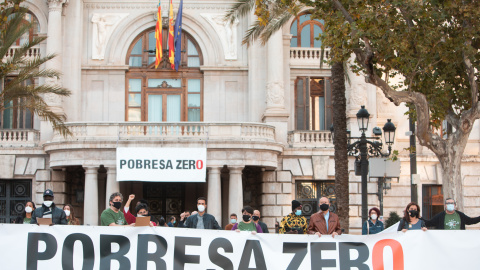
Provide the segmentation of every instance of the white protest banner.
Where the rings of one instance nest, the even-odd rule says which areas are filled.
[[[137,147],[119,147],[117,150],[116,166],[117,170],[117,181],[136,181],[159,182],[206,182],[206,162],[207,152],[206,148],[157,148],[153,147],[149,148]]]
[[[343,235],[333,238],[329,235],[320,237],[313,235],[298,235],[252,234],[247,232],[221,231],[158,227],[104,227],[82,226],[45,226],[14,224],[0,225],[0,251],[1,269],[102,269],[172,269],[177,270],[184,269],[267,270],[299,269],[384,270],[440,269],[480,269],[480,231],[414,231],[389,233],[365,236]]]

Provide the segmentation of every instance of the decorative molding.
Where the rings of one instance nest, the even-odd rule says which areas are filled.
[[[233,24],[229,21],[224,19],[225,14],[208,14],[202,13],[201,16],[208,21],[218,35],[221,41],[224,50],[225,60],[237,60],[237,28],[239,22],[237,19]]]
[[[143,10],[156,10],[158,6],[158,3],[145,3],[147,2],[141,3],[136,2],[124,3],[111,2],[95,3],[84,3],[84,7],[88,9],[126,9],[130,10],[134,9]],[[183,9],[201,10],[227,10],[231,8],[231,4],[227,4],[223,2],[201,2],[203,3],[184,4]],[[161,4],[162,10],[168,10],[170,4],[166,3]],[[179,3],[174,3],[174,9],[178,7]]]
[[[267,104],[267,108],[271,108],[278,107],[283,108],[285,107],[284,96],[284,87],[283,82],[279,81],[273,81],[275,82],[271,82],[267,83],[267,94],[266,92],[267,98],[266,102]]]
[[[109,40],[114,30],[118,25],[122,19],[129,15],[128,13],[94,13],[91,20],[93,24],[92,39],[92,59],[99,60],[103,60],[105,56],[105,50]]]

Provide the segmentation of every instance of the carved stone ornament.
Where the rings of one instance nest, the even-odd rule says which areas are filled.
[[[118,25],[122,19],[129,15],[127,13],[94,13],[91,20],[93,24],[92,37],[92,59],[100,60],[104,60],[106,46],[114,30]]]
[[[232,24],[229,20],[224,20],[224,14],[201,14],[201,16],[205,18],[211,25],[218,34],[221,41],[225,56],[225,60],[237,60],[237,28],[239,21],[235,20]]]
[[[276,82],[271,82],[267,84],[267,108],[275,107],[279,107],[284,108],[284,87],[283,82],[275,81]]]
[[[48,6],[50,12],[61,12],[63,4],[67,3],[68,5],[68,1],[64,0],[47,0]]]

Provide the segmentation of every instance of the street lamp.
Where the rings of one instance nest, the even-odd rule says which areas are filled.
[[[361,135],[360,137],[348,137],[348,155],[356,157],[356,164],[360,164],[362,195],[362,224],[368,219],[368,194],[367,190],[368,176],[368,157],[388,157],[391,153],[391,147],[394,142],[396,128],[389,118],[383,128],[385,136],[385,142],[388,146],[388,153],[382,153],[382,145],[381,138],[382,132],[380,128],[376,127],[373,130],[374,137],[366,137],[365,133],[368,128],[369,119],[370,115],[363,105],[356,115],[359,128]],[[334,128],[333,126],[329,129],[332,133],[332,137],[334,137]]]

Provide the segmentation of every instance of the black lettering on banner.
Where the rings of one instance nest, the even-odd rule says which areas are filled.
[[[135,167],[135,163],[134,160],[128,160],[128,167],[129,169],[133,169]]]
[[[171,168],[169,169],[173,169],[172,162],[171,160],[167,160],[166,169]]]
[[[316,242],[314,243],[310,243],[311,257],[311,269],[321,269],[331,267],[336,267],[336,260],[334,259],[322,259],[322,251],[325,250],[336,250],[336,243],[334,242]]]
[[[138,159],[136,161],[136,169],[142,169],[142,160]]]
[[[122,159],[121,161],[120,159],[120,169],[122,169],[125,164],[126,166],[126,160]]]
[[[233,253],[233,247],[231,243],[228,239],[224,238],[215,238],[210,244],[208,252],[209,256],[211,262],[225,270],[233,270],[233,264],[227,257],[223,256],[218,253],[218,249],[221,248],[227,253]]]
[[[165,161],[164,160],[160,160],[160,164],[159,169],[165,169]]]
[[[286,270],[295,270],[299,269],[300,266],[308,252],[308,243],[292,243],[284,242],[283,245],[283,253],[293,253],[295,254]]]
[[[167,241],[162,237],[158,235],[144,234],[138,234],[137,257],[137,265],[136,269],[138,270],[147,269],[148,261],[154,262],[156,266],[155,269],[160,270],[167,270],[166,262],[161,258],[166,254],[167,250]],[[156,251],[153,253],[148,253],[148,242],[153,242],[156,247]]]
[[[183,160],[183,169],[188,169],[188,160]]]
[[[182,169],[181,166],[181,164],[182,160],[176,160],[177,164],[176,169]]]
[[[54,236],[50,234],[46,233],[28,233],[27,248],[26,252],[27,256],[27,263],[26,270],[32,270],[37,269],[38,261],[41,260],[48,260],[52,259],[55,255],[57,250],[57,242]],[[44,252],[39,252],[38,249],[40,240],[45,243],[46,248]]]
[[[183,237],[175,236],[174,259],[174,270],[184,270],[185,265],[186,263],[195,264],[200,264],[200,255],[189,255],[185,254],[185,248],[187,245],[194,246],[201,246],[201,238],[195,237]]]
[[[355,268],[359,270],[370,270],[369,266],[365,264],[369,257],[369,250],[365,243],[359,242],[339,242],[339,258],[340,270],[350,270],[351,268]],[[357,250],[358,254],[357,258],[353,260],[350,257],[350,250],[354,250],[352,249]]]
[[[117,260],[120,266],[119,270],[127,270],[131,269],[131,265],[129,259],[125,256],[128,252],[130,248],[130,242],[128,238],[120,235],[100,235],[100,270],[104,270],[111,269],[111,260]],[[118,252],[112,254],[111,243],[117,243],[120,248]]]
[[[195,169],[195,160],[190,160],[188,161],[189,163],[188,169]]]
[[[144,159],[144,169],[151,169],[150,162],[151,164],[151,160],[146,159],[145,161]]]
[[[94,251],[94,247],[93,243],[91,239],[88,235],[80,233],[75,233],[67,236],[64,242],[62,252],[62,270],[74,270],[73,263],[73,259],[74,245],[76,241],[81,241],[83,248],[83,265],[82,269],[85,270],[93,269],[94,267],[95,256]]]
[[[263,252],[260,242],[257,240],[247,240],[240,260],[240,264],[238,268],[238,270],[254,270],[251,268],[249,268],[252,252],[253,250],[253,255],[255,259],[255,262],[256,268],[253,269],[262,270],[267,270],[267,269]]]
[[[158,160],[152,160],[152,169],[157,169],[158,167],[157,168],[158,164]]]

